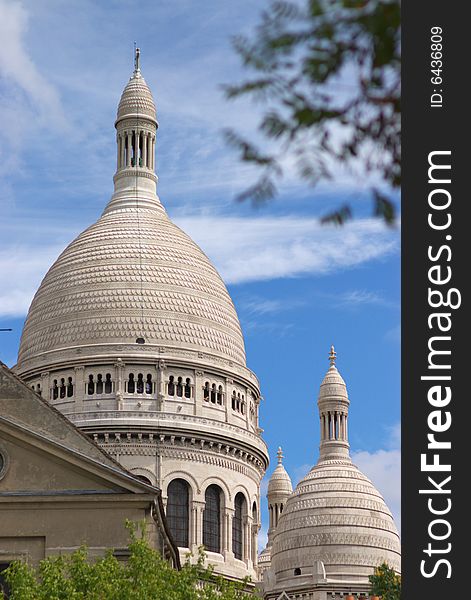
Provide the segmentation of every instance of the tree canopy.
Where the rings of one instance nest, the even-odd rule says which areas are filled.
[[[175,569],[150,547],[143,532],[139,536],[135,526],[131,528],[131,540],[129,546],[129,559],[125,562],[119,561],[111,552],[104,557],[97,560],[90,559],[86,548],[82,548],[69,555],[49,557],[41,561],[37,569],[22,561],[14,561],[3,574],[11,590],[10,600],[246,600],[255,598],[246,592],[248,582],[231,582],[215,574],[212,567],[204,567],[204,552],[200,553],[197,563],[192,565],[189,561],[179,570]]]
[[[400,600],[401,596],[401,580],[400,576],[396,574],[396,572],[385,563],[383,563],[376,568],[374,574],[369,577],[369,580],[371,584],[371,593],[380,596],[382,600]]]
[[[234,39],[234,45],[246,68],[255,73],[250,79],[237,85],[225,86],[226,96],[231,99],[247,95],[267,107],[259,126],[263,138],[277,142],[275,152],[265,152],[256,144],[242,137],[233,128],[225,132],[228,142],[237,148],[243,161],[257,165],[262,170],[258,180],[238,197],[260,202],[273,197],[284,174],[283,162],[294,163],[299,176],[312,186],[323,179],[333,179],[340,165],[361,177],[374,172],[392,189],[399,187],[401,179],[400,148],[400,0],[273,0],[264,12],[252,40],[242,35]],[[374,213],[392,224],[395,217],[395,207],[388,195],[373,187]],[[346,205],[326,216],[324,220],[341,223],[352,216],[351,207]]]

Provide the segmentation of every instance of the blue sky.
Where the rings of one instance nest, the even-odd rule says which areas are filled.
[[[260,208],[235,202],[234,196],[254,180],[254,174],[225,144],[220,130],[228,126],[254,138],[261,108],[246,101],[226,102],[220,84],[237,82],[246,76],[230,43],[231,35],[252,32],[266,1],[240,0],[236,2],[173,0],[131,2],[76,0],[0,0],[0,214],[0,327],[14,327],[14,333],[0,333],[0,359],[10,365],[15,362],[21,328],[30,301],[45,272],[64,246],[99,216],[111,194],[115,160],[114,119],[119,96],[132,71],[132,41],[141,45],[142,71],[156,98],[159,124],[157,151],[158,192],[171,217],[199,243],[220,271],[236,304],[245,336],[248,364],[261,379],[263,397],[261,423],[273,462],[278,444],[283,446],[286,467],[296,483],[316,461],[319,436],[316,401],[319,386],[328,367],[327,355],[332,342],[338,353],[338,366],[347,383],[351,401],[350,441],[355,462],[376,482],[399,521],[400,309],[399,233],[369,218],[368,178],[338,170],[336,180],[313,190],[300,183],[290,162],[285,165],[286,177],[278,199]],[[317,218],[327,207],[353,201],[360,218],[344,228],[320,227]]]

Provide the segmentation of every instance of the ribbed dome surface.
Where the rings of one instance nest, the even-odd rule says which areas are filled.
[[[130,116],[146,116],[156,121],[156,109],[152,94],[146,82],[139,72],[135,72],[124,89],[118,106],[117,115],[117,120]]]
[[[315,560],[323,561],[328,579],[357,581],[368,577],[376,566],[385,561],[400,572],[400,546],[398,533],[389,510],[380,494],[366,476],[361,473],[349,460],[341,461],[320,461],[298,485],[287,501],[276,531],[271,552],[272,566],[276,574],[277,583],[291,579],[293,584],[300,583],[304,576],[312,576]],[[294,576],[294,569],[301,569],[301,576]]]
[[[288,495],[292,493],[292,485],[291,480],[289,476],[282,463],[279,463],[275,469],[269,480],[267,490],[267,495],[278,494],[288,494]]]
[[[108,211],[93,225],[88,228],[65,249],[47,273],[32,302],[22,335],[18,360],[18,371],[24,370],[24,362],[34,358],[35,366],[51,364],[51,351],[78,348],[83,357],[94,353],[99,345],[130,344],[135,352],[149,349],[149,345],[161,345],[205,352],[245,366],[244,343],[236,311],[224,284],[213,265],[199,247],[169,219],[161,206],[153,208],[124,208]],[[136,338],[145,337],[145,348],[136,344]]]

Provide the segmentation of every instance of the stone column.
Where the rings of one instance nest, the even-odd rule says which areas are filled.
[[[203,516],[205,505],[205,501],[198,501],[194,500],[192,504],[193,525],[192,530],[192,551],[195,552],[197,548],[203,544]]]
[[[79,413],[83,411],[83,406],[85,387],[85,369],[83,365],[74,368],[74,386],[75,408],[75,413]]]
[[[121,152],[120,157],[120,168],[124,168],[125,164],[125,136],[122,132],[120,135],[120,148]]]
[[[143,167],[148,167],[147,145],[147,139],[148,135],[145,131],[143,134],[143,153],[142,151],[143,157]]]
[[[124,384],[123,377],[125,364],[123,363],[122,359],[118,358],[115,364],[115,387],[116,407],[117,411],[122,410],[123,406]]]
[[[252,517],[246,514],[243,519],[243,559],[246,563],[250,567],[252,562],[251,556],[252,552],[251,551],[251,529]]]
[[[194,390],[193,399],[194,401],[193,412],[195,416],[202,416],[203,394],[202,390],[204,383],[204,372],[197,369],[194,373]]]
[[[125,132],[126,138],[126,149],[127,153],[126,162],[126,167],[129,167],[131,164],[131,136],[130,132]]]
[[[229,508],[225,507],[223,514],[223,519],[222,536],[222,546],[221,550],[225,560],[234,558],[232,547],[232,531],[233,519],[235,511],[233,508]]]
[[[157,401],[157,410],[165,413],[166,383],[166,366],[165,362],[162,358],[156,365],[158,374],[158,377],[156,385]]]
[[[41,394],[43,398],[47,401],[51,400],[50,399],[50,381],[49,372],[44,372],[42,373],[41,374]]]

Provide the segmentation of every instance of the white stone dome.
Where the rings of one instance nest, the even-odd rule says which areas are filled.
[[[117,114],[117,122],[128,117],[147,117],[156,122],[156,108],[151,91],[139,70],[136,70],[123,91],[118,105]]]
[[[336,366],[336,354],[333,345],[329,356],[330,367],[321,385],[318,400],[320,423],[320,453],[318,462],[300,482],[286,502],[274,533],[271,551],[271,570],[276,582],[276,589],[290,590],[324,581],[342,584],[347,591],[357,584],[368,586],[368,578],[381,563],[385,562],[399,573],[401,555],[399,535],[392,516],[381,495],[371,482],[352,462],[349,454],[348,427],[349,400],[346,385]]]
[[[281,448],[278,449],[278,463],[269,480],[267,488],[267,497],[270,498],[275,499],[279,496],[286,497],[292,493],[292,482],[282,462]]]
[[[271,551],[271,563],[276,576],[277,585],[291,580],[293,584],[305,582],[307,577],[312,578],[315,561],[320,560],[324,563],[327,579],[350,581],[366,581],[376,566],[384,562],[400,572],[400,545],[398,533],[391,514],[382,497],[367,477],[363,474],[349,460],[341,461],[327,461],[318,463],[298,485],[286,504],[278,524]]]
[[[42,365],[49,366],[68,357],[77,359],[100,354],[113,354],[113,349],[124,355],[145,353],[162,346],[202,352],[245,367],[244,341],[234,305],[218,272],[195,242],[172,222],[158,202],[147,202],[141,208],[134,197],[134,204],[129,199],[105,211],[99,220],[76,238],[62,253],[46,274],[31,304],[21,339],[17,369],[21,373],[28,369],[29,363],[36,370]],[[145,346],[136,345],[136,338],[145,338]]]

